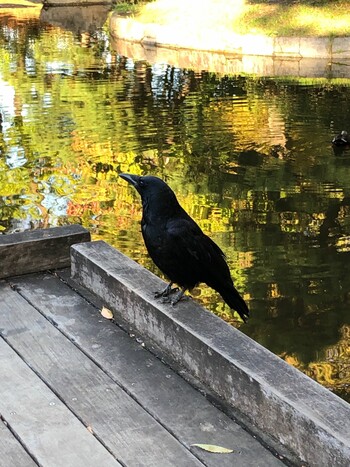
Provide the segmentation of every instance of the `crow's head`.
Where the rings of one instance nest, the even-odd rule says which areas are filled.
[[[143,208],[143,214],[144,218],[151,219],[161,216],[165,219],[181,209],[174,193],[168,185],[160,178],[153,176],[141,176],[123,173],[118,175],[135,187],[141,196]]]
[[[172,191],[168,185],[164,181],[157,177],[153,176],[141,176],[130,174],[122,173],[118,175],[137,189],[142,198],[146,198],[163,194],[167,192],[172,194]]]

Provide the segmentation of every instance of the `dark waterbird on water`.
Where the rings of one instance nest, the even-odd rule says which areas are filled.
[[[333,146],[340,147],[350,147],[350,137],[348,133],[348,132],[343,130],[341,133],[334,137],[332,141]]]
[[[168,278],[170,282],[164,290],[156,293],[156,297],[163,297],[167,300],[177,289],[171,287],[174,283],[180,286],[181,290],[173,299],[171,303],[175,305],[182,297],[186,290],[191,290],[198,284],[203,282],[218,292],[229,307],[237,311],[241,318],[246,321],[249,314],[249,310],[245,302],[234,286],[224,254],[215,242],[210,239],[180,205],[174,193],[168,185],[158,177],[150,176],[140,176],[123,173],[119,176],[134,186],[141,196],[143,209],[143,213],[141,222],[142,232],[146,247],[152,259],[157,266]]]

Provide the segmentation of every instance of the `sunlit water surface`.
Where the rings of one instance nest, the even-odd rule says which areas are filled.
[[[335,154],[330,144],[333,135],[341,129],[350,129],[350,84],[317,83],[198,73],[161,64],[151,65],[118,55],[109,44],[107,26],[90,34],[76,34],[54,25],[13,13],[0,15],[0,233],[5,233],[79,222],[90,230],[94,239],[103,239],[158,274],[146,253],[140,234],[140,202],[137,194],[117,176],[121,172],[157,175],[165,179],[176,192],[183,206],[226,253],[236,285],[251,307],[251,320],[240,327],[242,331],[344,398],[350,401],[350,327],[349,313],[350,291],[350,153]],[[208,308],[236,326],[241,325],[218,296],[206,287],[201,287],[193,294]]]

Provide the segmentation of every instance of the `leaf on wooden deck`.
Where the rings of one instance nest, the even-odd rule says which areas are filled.
[[[93,430],[91,426],[89,425],[88,424],[87,429],[91,434],[93,434]]]
[[[104,318],[109,319],[113,319],[114,315],[113,317],[113,312],[107,308],[105,307],[104,306],[101,310],[101,314]]]
[[[224,447],[215,445],[205,444],[191,444],[191,446],[194,446],[206,451],[213,453],[218,453],[222,454],[231,453],[235,452],[231,449],[228,449]]]

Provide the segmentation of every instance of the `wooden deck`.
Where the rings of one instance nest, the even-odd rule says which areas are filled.
[[[93,467],[124,466],[176,467],[195,466],[283,466],[283,461],[271,452],[232,419],[210,403],[206,397],[145,347],[142,341],[101,315],[99,299],[84,293],[69,280],[70,269],[62,269],[57,272],[37,272],[0,280],[0,466],[7,467],[35,466]],[[231,454],[213,454],[191,445],[196,443],[212,444],[234,449]]]
[[[164,287],[163,281],[103,241],[90,242],[90,234],[80,226],[61,227],[0,236],[0,467],[40,466],[45,467],[102,467],[110,465],[164,467],[202,466],[213,467],[281,467],[285,465],[303,467],[348,467],[350,455],[350,408],[348,404],[267,350],[190,299],[173,307],[154,298],[154,291]],[[207,444],[232,449],[232,453],[212,453],[202,450],[194,444]],[[113,320],[105,319],[100,312],[104,305],[113,311]]]

